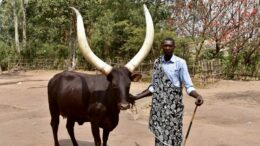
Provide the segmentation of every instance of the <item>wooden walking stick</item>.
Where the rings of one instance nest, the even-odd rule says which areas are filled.
[[[183,146],[187,145],[186,144],[187,139],[189,135],[190,130],[192,125],[193,120],[195,116],[195,115],[198,105],[196,105],[196,106],[193,113],[191,121],[189,125],[188,131],[187,131],[184,142]]]

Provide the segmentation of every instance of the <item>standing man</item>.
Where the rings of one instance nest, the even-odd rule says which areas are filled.
[[[196,100],[195,104],[199,106],[203,104],[203,99],[201,95],[197,93],[192,83],[188,70],[187,65],[185,60],[174,55],[173,53],[175,46],[175,41],[171,38],[165,38],[162,42],[163,55],[156,59],[154,63],[152,84],[145,90],[139,94],[135,95],[135,100],[152,95],[153,95],[149,123],[149,128],[155,136],[155,146],[181,146],[182,142],[182,130],[183,110],[184,106],[182,100],[182,85],[186,88],[186,92],[191,96],[195,98]]]

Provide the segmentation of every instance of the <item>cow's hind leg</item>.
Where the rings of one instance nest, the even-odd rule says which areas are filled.
[[[75,121],[69,118],[68,117],[66,127],[72,141],[73,145],[74,146],[78,146],[77,142],[74,135],[74,129]]]
[[[54,140],[55,146],[59,146],[58,138],[57,134],[58,134],[59,118],[59,115],[55,114],[57,115],[51,114],[51,125],[53,133]]]
[[[107,146],[107,143],[110,131],[106,129],[103,129],[103,146]]]

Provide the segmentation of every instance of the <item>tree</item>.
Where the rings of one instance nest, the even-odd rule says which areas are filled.
[[[13,14],[14,25],[15,33],[15,44],[17,52],[20,53],[21,49],[20,51],[19,37],[18,26],[19,21],[18,23],[17,8],[17,1],[16,0],[12,0]]]
[[[8,60],[11,59],[16,58],[16,54],[17,52],[14,47],[14,35],[13,19],[13,9],[11,3],[11,1],[1,1],[0,6],[0,46],[0,64],[2,68],[2,70],[6,70],[7,68]]]
[[[21,0],[21,4],[22,18],[22,28],[23,32],[22,35],[23,33],[22,37],[23,35],[22,44],[22,48],[24,49],[26,46],[26,38],[27,40],[26,31],[26,9],[28,5],[28,0]]]
[[[216,55],[223,49],[228,48],[230,53],[229,57],[230,61],[230,64],[227,71],[228,71],[229,77],[233,78],[237,67],[239,63],[241,54],[243,50],[247,50],[250,46],[252,38],[256,36],[255,33],[258,28],[260,28],[255,25],[257,16],[257,10],[255,6],[255,1],[251,0],[245,0],[241,1],[231,1],[230,5],[221,4],[226,6],[227,11],[226,11],[220,15],[222,17],[217,18],[210,30],[211,33],[209,33],[211,37],[215,42],[216,46],[216,50],[215,55]]]
[[[143,1],[121,0],[90,0],[86,1],[74,0],[58,0],[60,1],[46,0],[42,1],[36,0],[15,0],[7,1],[0,0],[0,62],[3,69],[6,69],[8,59],[30,59],[32,63],[38,59],[54,59],[54,67],[61,67],[66,59],[69,68],[74,69],[77,64],[86,64],[84,59],[77,48],[75,21],[75,15],[69,7],[72,6],[77,8],[81,13],[83,17],[88,41],[95,54],[106,61],[116,61],[119,59],[125,63],[134,56],[141,46],[145,35],[145,24],[142,5],[145,3],[148,7],[153,19],[155,28],[155,35],[154,44],[151,52],[148,56],[145,61],[152,61],[161,54],[160,44],[162,39],[168,35],[176,39],[176,54],[195,64],[201,59],[220,58],[227,60],[227,72],[231,77],[242,68],[254,72],[258,67],[259,63],[259,33],[260,21],[257,20],[260,16],[258,8],[254,0],[232,0],[228,1],[198,0],[187,1],[183,0],[147,0]],[[22,45],[19,45],[19,38]]]
[[[206,41],[210,44],[215,44],[215,51],[213,55],[213,58],[221,56],[220,52],[228,48],[229,54],[230,63],[227,67],[229,73],[233,75],[236,70],[238,63],[240,60],[239,56],[241,56],[242,50],[252,50],[254,55],[255,49],[250,49],[246,46],[250,46],[251,42],[250,41],[255,34],[256,30],[258,30],[259,26],[253,24],[257,22],[255,21],[260,15],[256,16],[258,11],[255,6],[255,0],[244,0],[240,1],[236,0],[224,1],[211,1],[213,0],[205,1],[201,0],[191,1],[185,2],[187,1],[177,0],[172,6],[172,16],[170,21],[178,36],[190,36],[193,41],[193,46],[195,49],[195,63],[200,59],[200,55]]]

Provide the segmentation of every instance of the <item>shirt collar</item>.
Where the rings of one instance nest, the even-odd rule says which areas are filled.
[[[163,57],[163,63],[175,63],[176,61],[176,55],[175,57],[174,53],[169,61],[165,61],[164,58],[164,54]]]

